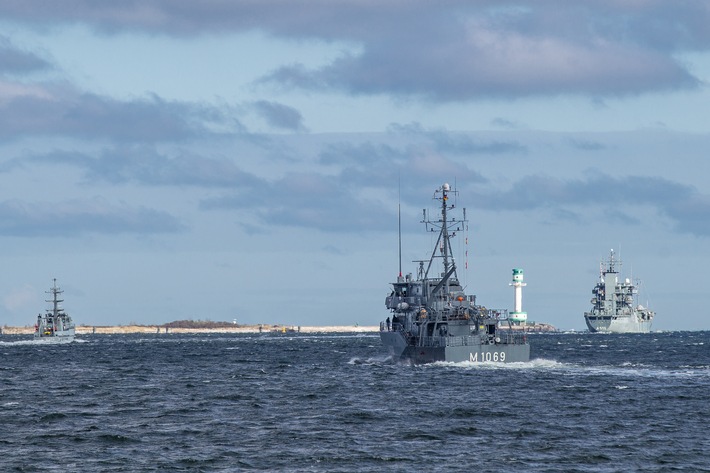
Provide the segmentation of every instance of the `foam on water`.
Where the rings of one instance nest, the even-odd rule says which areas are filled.
[[[75,338],[71,341],[62,340],[57,338],[46,337],[47,338],[14,340],[10,341],[0,341],[0,346],[7,345],[21,346],[24,345],[28,346],[51,345],[67,345],[73,343],[85,343],[88,341],[80,338]]]
[[[518,370],[541,369],[560,369],[564,364],[555,360],[551,360],[536,358],[526,362],[511,362],[507,363],[501,362],[473,362],[469,361],[455,362],[435,362],[429,366],[434,366],[457,367],[471,369],[485,369]]]

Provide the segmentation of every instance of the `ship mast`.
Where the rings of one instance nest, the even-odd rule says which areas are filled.
[[[449,242],[447,210],[448,192],[449,191],[448,184],[445,184],[442,188],[442,212],[442,236],[444,244],[443,245],[443,256],[444,274],[448,273],[449,269]]]
[[[52,300],[46,300],[46,302],[50,302],[53,304],[52,309],[52,315],[55,319],[61,310],[61,306],[60,308],[59,304],[64,301],[58,298],[59,293],[60,294],[64,292],[58,288],[56,284],[56,277],[53,280],[53,286],[50,290],[45,292],[53,295]]]
[[[401,196],[400,198],[400,202],[398,202],[398,230],[399,252],[399,273],[398,277],[399,281],[397,282],[401,282],[402,274],[402,245],[401,222]]]
[[[441,255],[443,266],[443,271],[440,276],[448,289],[448,281],[451,276],[457,279],[456,269],[450,239],[454,236],[456,231],[461,231],[461,226],[455,226],[466,221],[457,221],[454,219],[449,220],[448,212],[454,208],[453,204],[449,205],[449,199],[451,194],[456,194],[457,191],[451,189],[447,182],[441,188],[436,190],[434,199],[441,201],[441,217],[436,223],[426,218],[426,210],[423,211],[423,220],[428,230],[433,232],[437,228],[440,230],[438,238],[433,250],[425,275],[427,279],[438,249]]]

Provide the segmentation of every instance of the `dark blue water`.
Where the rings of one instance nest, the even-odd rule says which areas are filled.
[[[144,471],[201,472],[273,471],[296,472],[542,471],[547,472],[710,471],[710,332],[680,332],[637,335],[558,334],[531,336],[533,362],[509,365],[438,364],[414,367],[390,362],[375,335],[155,335],[85,336],[70,345],[35,345],[7,335],[0,340],[0,471],[140,472]]]

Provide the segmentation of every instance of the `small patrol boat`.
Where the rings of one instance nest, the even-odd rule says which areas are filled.
[[[530,349],[526,334],[514,331],[506,309],[491,309],[476,303],[476,295],[467,295],[458,277],[450,240],[459,232],[467,230],[466,208],[462,219],[453,218],[454,207],[450,199],[458,193],[445,184],[435,191],[434,198],[440,202],[441,216],[435,220],[428,219],[424,209],[422,222],[430,232],[438,231],[439,235],[429,260],[414,261],[419,264],[416,279],[410,273],[402,277],[401,262],[401,221],[400,226],[400,268],[398,277],[384,303],[392,315],[380,324],[380,339],[395,360],[408,360],[414,364],[436,362],[500,362],[504,363],[529,361]]]
[[[52,304],[51,308],[47,309],[44,315],[40,313],[37,317],[34,336],[36,340],[43,339],[50,339],[59,342],[70,342],[74,340],[75,334],[75,326],[70,316],[59,305],[64,301],[58,297],[64,292],[56,285],[56,277],[53,281],[53,285],[47,293],[52,295],[51,299],[45,301]]]
[[[584,314],[584,319],[590,332],[629,333],[649,333],[656,313],[649,308],[637,303],[639,290],[637,284],[633,284],[629,277],[619,281],[619,273],[622,262],[615,257],[614,249],[611,249],[609,260],[600,262],[600,271],[599,280],[592,291],[593,297],[591,301],[592,309]]]

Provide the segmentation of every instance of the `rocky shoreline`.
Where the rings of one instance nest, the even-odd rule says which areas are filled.
[[[550,324],[542,323],[533,323],[531,324],[513,326],[509,328],[515,331],[522,331],[530,333],[555,333],[559,331],[556,327]],[[508,329],[509,327],[505,326],[502,326],[503,329]]]

